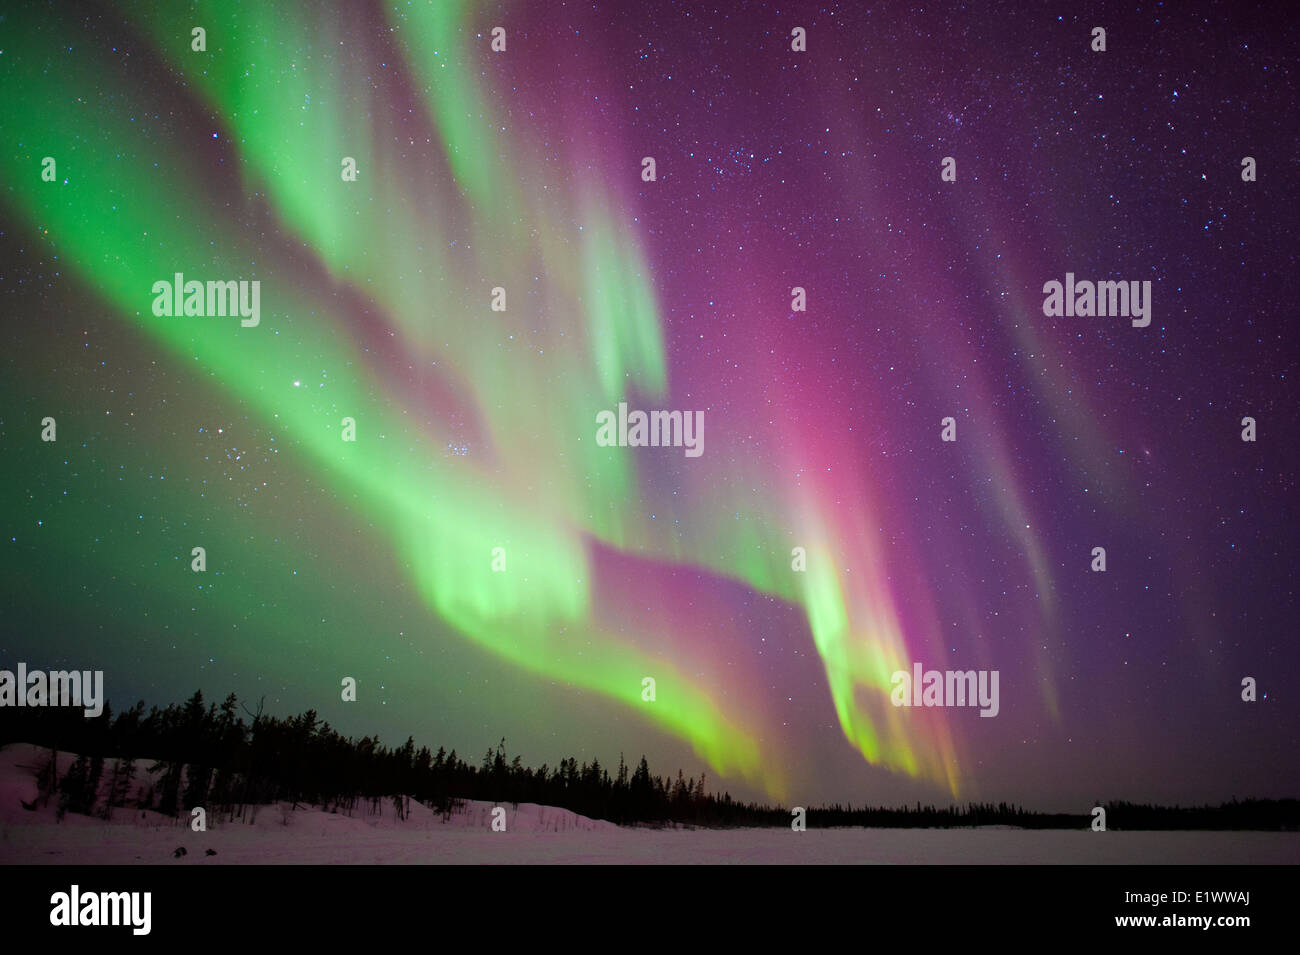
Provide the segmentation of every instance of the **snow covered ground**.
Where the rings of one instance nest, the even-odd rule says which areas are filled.
[[[47,750],[17,744],[0,750],[0,864],[165,864],[170,865],[396,863],[865,863],[1206,864],[1300,863],[1300,833],[1031,831],[1006,828],[954,829],[819,829],[659,830],[616,826],[548,806],[506,804],[506,832],[491,831],[492,803],[470,801],[448,820],[412,800],[408,820],[398,822],[389,799],[378,816],[359,809],[351,816],[280,804],[258,807],[253,823],[210,820],[207,833],[191,832],[189,822],[138,810],[118,810],[112,823],[71,814],[57,823],[52,808],[28,812],[19,801],[33,802],[37,793],[34,771],[48,756]],[[179,846],[187,850],[179,859],[172,854]]]

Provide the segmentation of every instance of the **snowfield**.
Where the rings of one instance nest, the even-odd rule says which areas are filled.
[[[384,800],[377,815],[360,805],[352,816],[282,803],[250,808],[250,820],[231,822],[209,816],[207,832],[191,832],[189,822],[135,809],[116,809],[112,822],[70,814],[57,823],[53,805],[31,812],[22,806],[38,796],[34,772],[48,759],[48,750],[18,743],[0,750],[0,864],[160,864],[171,865],[312,864],[707,863],[876,864],[1295,864],[1300,862],[1300,833],[1232,832],[1142,832],[1038,831],[1009,828],[945,829],[810,829],[799,834],[787,829],[655,829],[617,826],[557,808],[532,804],[506,805],[506,832],[491,831],[492,803],[467,800],[462,810],[446,818],[411,799],[408,819],[397,820],[391,800]],[[61,753],[60,770],[64,772],[74,756]],[[147,777],[147,761],[139,760],[137,778]]]

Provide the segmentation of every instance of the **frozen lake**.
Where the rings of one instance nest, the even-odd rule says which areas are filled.
[[[1009,829],[944,830],[900,829],[771,830],[652,830],[625,828],[493,831],[485,827],[435,823],[426,829],[371,825],[314,811],[298,812],[287,827],[272,818],[270,806],[253,826],[234,823],[199,834],[177,825],[111,825],[85,820],[6,826],[0,831],[0,863],[39,864],[339,864],[516,863],[681,864],[721,863],[772,864],[1247,864],[1300,862],[1300,833],[1030,831]],[[172,851],[186,846],[186,856],[174,860]]]

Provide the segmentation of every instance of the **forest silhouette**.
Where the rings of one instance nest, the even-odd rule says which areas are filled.
[[[538,803],[622,825],[726,827],[791,826],[791,808],[734,800],[729,793],[708,793],[705,777],[655,776],[643,755],[634,768],[621,757],[616,768],[564,758],[555,766],[526,767],[518,755],[508,759],[504,737],[475,764],[443,748],[416,747],[413,736],[394,749],[374,737],[346,738],[311,710],[283,719],[244,708],[233,693],[217,706],[197,692],[183,704],[145,710],[143,701],[114,716],[108,707],[101,718],[87,719],[76,708],[8,708],[0,718],[0,743],[25,742],[49,748],[50,756],[38,773],[39,797],[29,808],[55,801],[59,819],[69,812],[108,818],[121,809],[151,810],[173,817],[202,806],[211,818],[252,822],[258,807],[278,802],[350,814],[390,812],[405,821],[413,798],[448,818],[464,799],[501,804]],[[806,808],[807,827],[941,828],[998,825],[1044,829],[1087,829],[1092,814],[1047,814],[1008,804],[855,808],[838,804]],[[1300,799],[1234,801],[1217,806],[1171,807],[1104,800],[1106,829],[1185,830],[1295,830],[1300,827]],[[69,769],[58,774],[58,752],[77,754]]]

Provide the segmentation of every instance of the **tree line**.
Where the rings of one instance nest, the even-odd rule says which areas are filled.
[[[55,801],[59,818],[69,812],[112,818],[115,810],[151,810],[173,817],[202,806],[211,818],[252,821],[259,806],[281,802],[339,812],[393,813],[404,821],[413,798],[447,817],[463,800],[550,805],[619,824],[688,825],[707,827],[790,826],[791,809],[735,800],[727,793],[708,793],[705,778],[653,775],[644,755],[634,768],[620,756],[617,768],[565,758],[555,766],[526,767],[518,755],[508,759],[504,738],[475,764],[443,748],[416,747],[412,736],[395,749],[374,737],[345,737],[311,711],[284,718],[246,710],[232,693],[219,705],[207,702],[199,690],[183,704],[145,710],[143,701],[115,716],[107,706],[101,719],[85,719],[80,710],[64,708],[7,708],[0,717],[0,742],[28,742],[50,748],[50,757],[38,774],[40,805]],[[1042,814],[1003,802],[960,806],[854,807],[837,804],[807,809],[806,822],[809,828],[843,826],[940,828],[1003,825],[1027,828],[1087,829],[1091,814]],[[1174,808],[1121,802],[1104,802],[1107,829],[1300,829],[1300,800],[1237,800],[1219,807]],[[77,754],[66,773],[58,773],[58,752]],[[135,782],[142,766],[148,774]]]

